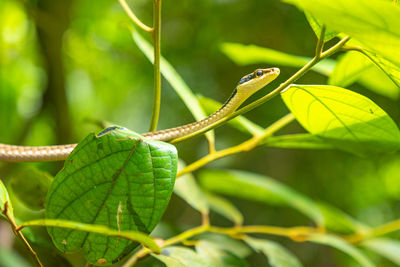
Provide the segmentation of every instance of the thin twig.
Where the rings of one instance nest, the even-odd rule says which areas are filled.
[[[133,12],[125,0],[119,0],[119,1],[121,5],[124,9],[125,11],[135,24],[140,28],[147,32],[151,33],[153,30],[153,29],[144,24]]]
[[[31,253],[36,263],[39,267],[43,267],[43,265],[38,256],[38,255],[33,249],[21,231],[18,230],[18,227],[13,216],[8,212],[9,206],[8,207],[8,202],[5,202],[4,207],[4,208],[1,212],[7,219],[7,220],[10,224],[12,228],[12,230],[17,237],[20,238],[26,247]]]

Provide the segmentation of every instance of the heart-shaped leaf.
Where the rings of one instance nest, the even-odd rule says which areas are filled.
[[[146,233],[151,232],[159,221],[169,201],[173,189],[177,167],[177,153],[174,146],[158,141],[143,140],[141,136],[126,129],[118,127],[110,127],[98,135],[91,134],[78,145],[66,161],[65,166],[56,176],[47,196],[46,217],[50,219],[58,219],[74,221],[88,224],[103,225],[119,231],[137,230]],[[124,239],[69,229],[49,228],[48,230],[57,248],[64,252],[73,252],[82,248],[86,258],[89,262],[99,265],[108,265],[117,261],[132,250],[137,244]]]

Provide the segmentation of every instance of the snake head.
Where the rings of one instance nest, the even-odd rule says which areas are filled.
[[[247,95],[251,95],[265,86],[276,78],[280,73],[280,72],[279,68],[269,68],[267,69],[257,69],[253,72],[243,77],[239,82],[237,89],[239,93],[242,93]]]

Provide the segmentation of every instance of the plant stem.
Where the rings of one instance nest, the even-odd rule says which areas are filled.
[[[346,42],[351,38],[347,36],[343,38],[331,48],[324,52],[319,56],[314,56],[310,61],[287,80],[275,89],[266,95],[229,115],[214,123],[197,132],[195,132],[189,135],[171,140],[170,143],[175,143],[183,141],[187,139],[192,138],[217,127],[229,120],[245,113],[267,102],[273,98],[278,95],[283,91],[291,84],[300,78],[306,73],[315,65],[324,58],[328,57],[341,49]]]
[[[162,0],[154,0],[153,17],[153,30],[152,34],[154,50],[154,96],[153,107],[152,118],[150,126],[150,132],[156,131],[159,118],[161,101],[161,74],[160,70],[161,48],[161,12]]]
[[[133,12],[130,8],[128,4],[127,5],[126,0],[119,0],[120,3],[123,8],[128,15],[137,26],[143,30],[150,33],[154,30],[153,29],[149,27],[142,22],[141,21]]]
[[[295,119],[293,115],[289,113],[271,125],[262,132],[262,134],[256,136],[236,146],[232,147],[222,150],[211,153],[189,165],[188,165],[177,174],[177,178],[187,173],[192,172],[217,159],[241,152],[249,151],[256,147],[261,142],[266,138],[272,135],[279,130],[291,122]]]

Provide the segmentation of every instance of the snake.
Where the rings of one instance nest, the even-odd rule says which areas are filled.
[[[168,141],[198,132],[212,124],[233,113],[244,102],[252,95],[264,87],[276,78],[280,72],[279,68],[267,68],[265,69],[257,69],[253,72],[242,77],[231,95],[222,106],[222,107],[207,117],[199,121],[173,128],[153,132],[149,132],[141,134],[145,140],[146,139],[169,142]],[[21,146],[4,144],[0,143],[0,161],[17,162],[40,161],[56,161],[65,160],[78,144],[53,145],[45,146]]]

